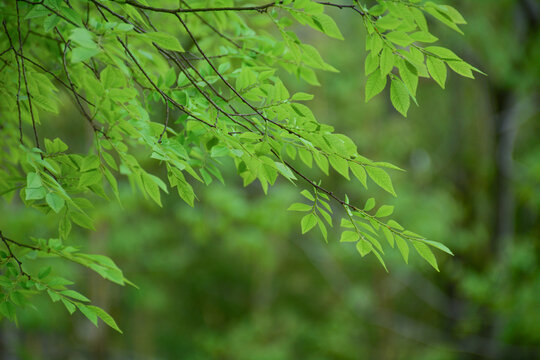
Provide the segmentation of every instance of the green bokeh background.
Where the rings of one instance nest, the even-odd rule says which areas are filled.
[[[392,109],[387,92],[364,104],[364,33],[358,16],[348,11],[331,9],[347,41],[330,40],[308,29],[299,29],[300,38],[315,45],[340,74],[320,74],[321,88],[311,88],[290,77],[289,87],[316,94],[310,105],[319,119],[351,137],[358,145],[359,153],[376,160],[392,162],[407,171],[391,173],[399,197],[393,198],[370,184],[368,192],[356,181],[348,182],[333,173],[323,183],[359,203],[374,195],[384,203],[395,205],[396,219],[414,231],[445,244],[455,252],[454,258],[437,251],[441,273],[437,273],[415,254],[406,266],[397,251],[386,252],[390,273],[386,273],[373,256],[361,258],[352,245],[338,243],[339,232],[331,232],[328,245],[317,232],[300,235],[300,216],[285,209],[299,198],[299,189],[282,180],[265,196],[255,183],[244,189],[231,164],[225,164],[226,185],[194,186],[200,200],[193,210],[175,195],[166,197],[162,209],[132,193],[128,183],[122,185],[122,205],[97,200],[96,232],[76,231],[72,240],[88,251],[110,255],[140,289],[117,286],[84,269],[59,262],[56,266],[71,275],[79,290],[113,315],[124,332],[122,336],[102,324],[97,329],[78,312],[71,317],[59,303],[52,304],[46,296],[36,299],[39,311],[29,308],[19,313],[19,327],[5,321],[1,322],[0,359],[236,359],[240,360],[323,359],[540,359],[540,127],[539,104],[540,64],[540,6],[536,1],[482,0],[454,2],[468,20],[463,36],[441,26],[431,25],[443,44],[489,75],[470,80],[450,74],[445,91],[432,81],[421,80],[418,91],[419,108],[413,105],[406,120]],[[56,230],[36,212],[27,210],[15,201],[1,209],[0,228],[10,230],[11,237],[48,236]],[[91,138],[72,129],[66,119],[59,127],[83,148]],[[142,164],[159,172],[159,163],[149,159]],[[75,109],[64,109],[76,117]]]

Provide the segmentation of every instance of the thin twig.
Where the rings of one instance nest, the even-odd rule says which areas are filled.
[[[31,117],[34,135],[36,147],[40,148],[39,138],[38,136],[35,119],[33,111],[32,101],[27,79],[24,58],[21,58],[21,63],[22,73],[25,85],[27,95],[28,99],[29,109]],[[20,17],[18,1],[16,1],[17,23],[18,34],[19,44],[19,53],[24,56],[23,47],[21,34]]]
[[[22,117],[20,105],[21,78],[21,72],[19,60],[18,55],[13,44],[11,37],[7,28],[5,20],[4,19],[3,25],[6,35],[10,44],[10,49],[14,52],[15,56],[14,56],[17,64],[18,78],[18,88],[16,98],[16,102],[18,114],[19,141],[23,146],[24,144],[22,126]]]
[[[0,238],[6,247],[9,253],[9,257],[13,259],[18,265],[20,274],[25,276],[29,279],[31,279],[31,276],[23,270],[22,266],[22,262],[15,256],[8,241],[3,235],[2,231],[0,231]]]

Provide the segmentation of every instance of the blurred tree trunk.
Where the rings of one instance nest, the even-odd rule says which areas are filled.
[[[509,88],[492,85],[492,98],[494,102],[494,140],[493,157],[495,169],[494,175],[493,212],[494,223],[492,227],[491,246],[501,282],[508,274],[507,265],[508,251],[511,247],[515,234],[515,218],[516,210],[512,179],[513,175],[513,154],[515,141],[521,117],[521,102],[527,102],[526,95],[520,93],[515,87]],[[530,53],[537,44],[534,43],[535,34],[538,30],[540,15],[538,3],[528,0],[519,0],[515,6],[515,27],[516,41],[523,46],[523,54],[515,67],[524,66]],[[489,353],[490,357],[497,359],[517,358],[500,346],[501,342],[499,340],[505,327],[506,320],[494,313],[490,322],[490,336],[493,340]],[[499,289],[504,292],[504,287]]]

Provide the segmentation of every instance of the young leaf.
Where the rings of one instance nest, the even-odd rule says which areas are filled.
[[[350,166],[351,171],[352,171],[355,176],[366,189],[367,187],[367,176],[366,171],[365,171],[363,166],[360,165],[355,163],[351,163]]]
[[[340,40],[344,40],[343,36],[341,32],[333,19],[329,16],[325,14],[318,14],[313,16],[313,20],[316,25],[316,29],[320,30],[320,31],[329,36]]]
[[[388,192],[393,195],[397,196],[394,189],[390,178],[386,171],[380,168],[371,166],[367,166],[366,169],[368,174],[375,183]]]
[[[329,158],[330,163],[335,170],[344,177],[348,180],[350,179],[349,176],[349,168],[347,160],[339,156],[335,155],[331,155]]]
[[[363,257],[373,250],[371,243],[363,239],[360,239],[356,244],[356,248],[357,250],[360,254]]]
[[[353,242],[357,241],[360,237],[360,235],[355,231],[343,231],[341,235],[340,242]]]
[[[395,239],[397,244],[397,246],[406,264],[407,262],[408,264],[409,248],[409,247],[405,240],[401,237],[397,235],[395,235]]]
[[[372,196],[372,198],[369,198],[366,202],[363,210],[365,211],[369,211],[373,209],[375,205],[375,200]]]
[[[60,292],[62,295],[70,297],[74,299],[86,302],[89,302],[90,300],[88,298],[81,294],[73,290],[65,290]]]
[[[151,175],[145,173],[143,176],[143,181],[145,189],[153,200],[161,207],[162,206],[161,201],[159,187],[154,180],[154,178],[150,176]]]
[[[159,46],[167,50],[180,51],[184,51],[184,50],[178,39],[172,35],[168,33],[162,32],[145,32],[144,36]]]
[[[92,305],[88,305],[87,307],[90,311],[94,312],[97,316],[109,326],[120,333],[123,333],[117,325],[114,319],[106,312],[102,309],[98,307]]]
[[[378,94],[386,87],[387,79],[386,75],[382,75],[380,69],[375,70],[368,78],[366,82],[365,89],[365,100],[366,102]]]
[[[65,201],[64,199],[55,193],[50,193],[46,195],[46,201],[49,206],[57,213],[59,213],[62,208],[64,207]]]
[[[302,218],[301,222],[301,226],[302,234],[304,234],[311,230],[317,223],[317,217],[314,213],[309,213]]]
[[[389,244],[393,249],[394,246],[394,237],[392,232],[386,227],[385,226],[381,226],[383,232]]]
[[[452,251],[446,246],[443,244],[439,242],[427,240],[423,239],[425,240],[420,240],[423,242],[444,252],[448,254],[453,256],[454,255]]]
[[[380,56],[380,74],[384,76],[391,72],[394,66],[394,63],[395,59],[392,51],[393,50],[388,47],[384,47],[382,52]]]
[[[388,205],[382,205],[377,211],[375,215],[377,217],[385,217],[391,215],[393,212],[394,206]]]
[[[438,271],[440,271],[435,257],[431,250],[430,250],[428,246],[423,243],[416,241],[413,242],[413,243],[416,250],[430,265]]]
[[[301,191],[301,195],[302,195],[309,200],[314,201],[315,201],[315,198],[314,197],[309,190],[304,189],[304,190]]]
[[[433,79],[444,89],[445,87],[446,78],[447,74],[447,70],[445,65],[443,61],[435,57],[429,56],[426,61],[427,67],[430,74]]]
[[[394,77],[391,82],[390,95],[391,101],[396,110],[398,110],[402,115],[406,117],[408,109],[410,105],[410,96],[408,91],[402,81]]]
[[[286,210],[291,211],[298,211],[303,212],[312,210],[312,206],[310,205],[305,204],[301,203],[294,203]]]

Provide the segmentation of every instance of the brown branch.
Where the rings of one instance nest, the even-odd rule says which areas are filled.
[[[275,2],[269,3],[263,5],[257,6],[235,7],[220,7],[198,8],[178,8],[174,9],[160,8],[143,5],[136,2],[132,0],[128,0],[121,3],[124,3],[144,10],[148,10],[154,12],[167,13],[171,14],[186,13],[209,12],[230,11],[253,11],[264,12],[268,9],[277,5]],[[120,2],[116,0],[112,1]]]
[[[25,85],[27,95],[28,99],[29,109],[31,117],[36,147],[40,148],[39,138],[38,136],[35,119],[33,111],[32,101],[27,79],[24,58],[21,58],[21,63],[22,73]],[[24,55],[22,42],[20,21],[20,17],[18,1],[16,1],[17,22],[17,26],[19,43],[19,51],[21,55]]]
[[[22,262],[16,257],[12,251],[11,247],[9,243],[10,241],[14,243],[16,243],[15,242],[4,237],[2,231],[0,231],[0,238],[6,247],[9,253],[9,257],[13,259],[18,265],[20,274],[25,276],[29,279],[31,279],[31,276],[23,270],[22,266]]]
[[[269,3],[257,6],[219,7],[197,8],[188,8],[190,7],[173,9],[153,7],[140,4],[133,0],[127,0],[122,4],[127,4],[137,8],[154,12],[171,14],[188,13],[213,12],[228,11],[256,11],[262,13],[273,7],[283,4],[283,1]],[[339,4],[328,2],[319,1],[316,3],[326,6],[336,7],[340,9],[349,8],[364,16],[367,14],[355,6],[357,5]],[[117,0],[112,0],[116,2],[121,2]],[[184,1],[181,1],[186,5]]]
[[[67,41],[64,45],[64,50],[62,56],[62,62],[65,73],[69,83],[69,88],[73,94],[76,102],[81,113],[86,119],[89,123],[95,132],[100,132],[106,139],[110,139],[106,132],[100,129],[95,125],[94,120],[85,110],[76,92],[74,83],[72,82],[70,74],[67,67],[66,56],[67,50],[69,49],[69,45],[70,41]],[[55,29],[58,35],[62,38],[58,30],[59,29]]]
[[[16,102],[18,114],[19,141],[23,146],[24,144],[22,126],[22,117],[20,105],[21,78],[21,72],[19,60],[18,55],[13,44],[11,37],[7,28],[6,23],[4,19],[3,24],[4,30],[8,39],[10,45],[10,49],[14,52],[17,65],[18,77],[18,88],[16,98]]]

